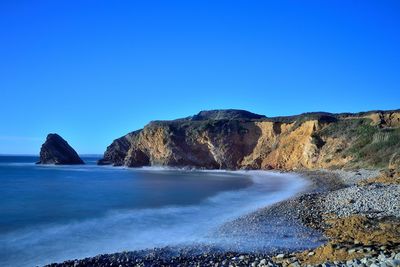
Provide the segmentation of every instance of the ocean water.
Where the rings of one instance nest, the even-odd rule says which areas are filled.
[[[220,237],[215,233],[223,224],[265,206],[287,198],[302,190],[307,186],[307,182],[296,175],[257,171],[200,171],[157,168],[140,168],[130,169],[95,165],[96,157],[83,158],[87,165],[65,166],[51,166],[35,165],[36,157],[24,156],[0,156],[0,266],[33,266],[120,251],[146,249],[155,247],[203,244],[224,247],[231,249],[238,240]],[[261,242],[250,241],[239,246],[241,250],[254,250]],[[290,245],[293,240],[282,242],[271,237],[272,242],[281,242],[279,246]],[[264,238],[261,244],[269,241]]]

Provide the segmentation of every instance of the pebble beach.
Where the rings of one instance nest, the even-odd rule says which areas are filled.
[[[306,244],[297,244],[291,249],[280,250],[279,248],[262,251],[248,252],[244,253],[239,251],[221,251],[215,247],[156,248],[151,250],[127,252],[99,255],[91,258],[70,260],[62,263],[55,263],[46,266],[160,266],[331,266],[400,266],[400,249],[396,241],[398,230],[396,226],[400,217],[400,184],[364,183],[361,183],[379,175],[378,171],[361,170],[357,171],[304,171],[298,172],[312,183],[308,190],[290,199],[259,210],[230,222],[220,228],[218,234],[224,235],[231,235],[238,231],[249,233],[249,237],[256,235],[266,235],[265,230],[274,227],[275,232],[284,229],[292,229],[289,233],[283,232],[281,236],[290,235],[302,235],[304,239],[312,241],[314,245]],[[383,245],[356,240],[349,237],[345,240],[338,241],[336,237],[329,236],[329,230],[326,218],[346,219],[352,216],[362,216],[369,224],[371,220],[379,221],[382,225],[382,220],[389,220],[389,226],[395,225],[394,232],[389,238],[390,242]],[[290,227],[276,227],[280,225],[285,225]]]

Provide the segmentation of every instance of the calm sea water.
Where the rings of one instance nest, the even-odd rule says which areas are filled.
[[[286,198],[305,187],[304,181],[290,175],[266,174],[262,172],[252,172],[196,171],[153,168],[126,169],[95,165],[96,157],[83,158],[87,165],[65,166],[51,166],[35,165],[36,157],[8,156],[0,156],[0,263],[4,266],[34,266],[74,258],[79,258],[118,251],[143,249],[168,245],[203,244],[215,244],[223,242],[212,234],[222,224],[261,207]]]

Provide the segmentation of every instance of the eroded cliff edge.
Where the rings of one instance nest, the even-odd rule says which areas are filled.
[[[115,140],[107,149],[99,164],[134,167],[156,165],[182,167],[192,167],[212,169],[283,169],[289,170],[300,169],[331,168],[398,168],[400,164],[400,110],[334,114],[328,113],[307,113],[295,116],[269,118],[264,116],[240,110],[214,110],[203,111],[191,117],[169,121],[153,121],[140,130],[132,132]]]

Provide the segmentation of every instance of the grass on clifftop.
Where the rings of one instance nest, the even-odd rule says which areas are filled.
[[[345,119],[331,124],[320,132],[321,136],[330,137],[341,137],[349,141],[349,146],[342,152],[344,156],[351,156],[353,159],[352,164],[353,162],[354,167],[362,167],[367,168],[371,167],[376,168],[386,168],[392,156],[400,150],[400,128],[380,128],[379,126],[371,125],[371,119]]]

